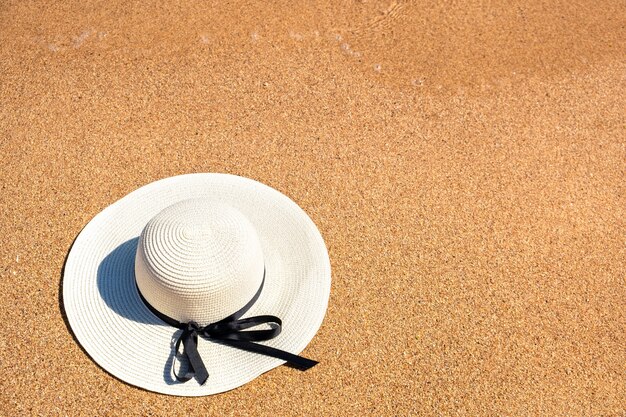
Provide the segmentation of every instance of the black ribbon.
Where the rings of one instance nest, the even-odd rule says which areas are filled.
[[[160,312],[148,303],[139,291],[139,295],[146,306],[157,316],[170,325],[184,330],[175,343],[176,354],[175,359],[180,354],[188,359],[188,369],[185,375],[177,375],[175,368],[175,360],[172,365],[175,377],[180,382],[186,382],[195,377],[202,386],[210,376],[197,349],[198,336],[240,349],[280,359],[301,370],[306,370],[316,365],[319,362],[271,347],[253,342],[270,340],[279,335],[282,328],[282,322],[278,317],[270,315],[263,315],[240,319],[259,298],[265,281],[265,271],[264,277],[258,290],[252,299],[242,308],[226,318],[201,328],[196,322],[181,323]],[[270,325],[270,329],[260,330],[245,330],[264,324]],[[181,343],[184,351],[180,353]]]

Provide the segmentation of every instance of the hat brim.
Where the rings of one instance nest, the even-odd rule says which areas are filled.
[[[164,179],[147,185],[120,199],[94,217],[78,235],[68,255],[63,278],[63,303],[70,326],[77,339],[94,361],[111,374],[128,383],[154,392],[184,396],[203,396],[231,390],[284,363],[280,360],[200,339],[198,349],[210,375],[204,386],[192,379],[185,383],[178,382],[172,374],[174,342],[181,331],[161,321],[141,301],[135,284],[134,263],[138,238],[147,222],[165,207],[188,198],[208,197],[228,203],[246,215],[256,229],[262,246],[266,270],[266,280],[261,296],[245,316],[268,314],[280,317],[284,325],[280,335],[264,344],[297,354],[305,348],[320,327],[327,308],[331,279],[329,258],[325,244],[315,224],[297,204],[275,189],[250,179],[227,174],[204,173],[183,175]]]

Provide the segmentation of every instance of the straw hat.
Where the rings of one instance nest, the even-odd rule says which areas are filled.
[[[197,396],[213,394],[233,389],[286,362],[305,370],[318,363],[297,355],[306,347],[321,325],[327,306],[330,289],[330,263],[324,242],[314,223],[298,205],[275,189],[250,179],[226,174],[205,173],[176,176],[149,184],[129,194],[105,209],[90,221],[76,239],[67,258],[63,280],[63,302],[69,323],[77,339],[94,361],[119,379],[148,390],[172,395]]]

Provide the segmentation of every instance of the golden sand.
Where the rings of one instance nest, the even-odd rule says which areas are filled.
[[[621,2],[392,2],[388,0],[341,3],[234,2],[4,2],[0,7],[0,270],[0,415],[253,415],[257,416],[468,415],[623,415],[626,410],[626,254],[625,243],[626,9]],[[82,227],[103,208],[140,186],[164,177],[191,172],[227,172],[254,178],[280,190],[301,205],[319,227],[329,249],[333,272],[331,300],[325,323],[304,353],[322,363],[305,374],[282,366],[233,391],[213,397],[190,399],[158,395],[129,386],[100,369],[77,344],[66,324],[59,292],[65,255]]]

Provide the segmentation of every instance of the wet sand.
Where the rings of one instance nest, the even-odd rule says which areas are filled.
[[[0,249],[0,324],[0,414],[21,415],[321,415],[622,415],[626,409],[625,191],[626,10],[621,2],[409,2],[294,3],[151,2],[67,2],[53,6],[28,2],[4,2],[0,8],[0,229],[4,237]],[[191,172],[226,172],[250,177],[277,188],[300,204],[320,228],[329,250],[333,271],[332,297],[324,324],[304,353],[322,363],[304,374],[282,366],[236,390],[213,397],[186,399],[153,394],[122,383],[98,367],[76,343],[64,320],[59,291],[65,257],[79,230],[102,209],[140,186],[164,177]]]

